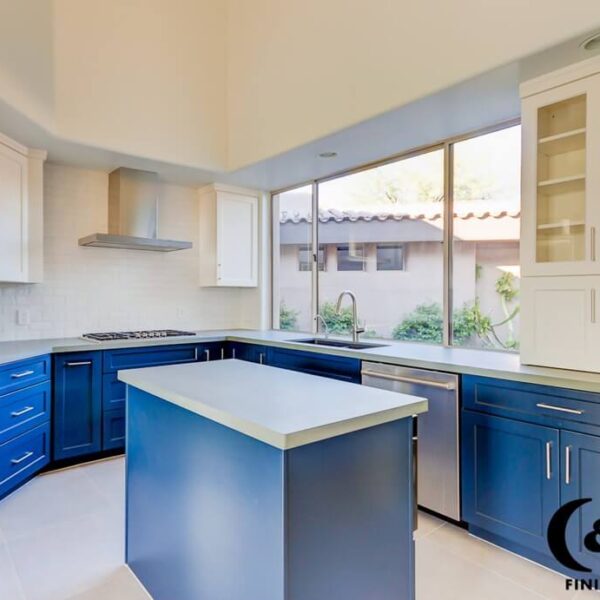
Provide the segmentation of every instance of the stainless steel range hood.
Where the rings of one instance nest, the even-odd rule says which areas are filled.
[[[119,248],[166,252],[192,248],[192,242],[157,239],[158,201],[158,173],[126,168],[119,168],[109,174],[108,233],[95,233],[79,239],[79,245],[110,248]]]

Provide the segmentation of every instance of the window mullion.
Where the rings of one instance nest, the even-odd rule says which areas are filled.
[[[454,149],[452,143],[447,142],[444,146],[444,221],[443,244],[443,269],[444,273],[443,280],[444,285],[443,294],[443,342],[444,346],[452,346],[452,340],[453,278],[453,228],[454,206],[454,185],[453,181],[454,169]]]
[[[318,288],[319,284],[318,265],[318,254],[319,250],[318,237],[318,225],[319,221],[318,202],[318,184],[314,181],[312,184],[312,236],[311,245],[312,249],[311,290],[311,332],[317,333],[318,324],[316,317],[318,312],[319,300]]]

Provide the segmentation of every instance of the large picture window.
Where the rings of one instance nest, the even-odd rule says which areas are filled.
[[[351,330],[351,309],[345,305],[338,315],[334,307],[341,291],[348,289],[356,294],[359,317],[368,337],[514,351],[519,347],[519,324],[520,126],[513,125],[437,145],[427,150],[304,187],[274,195],[273,302],[273,327],[314,332],[317,323],[325,321],[330,332],[347,335]],[[313,224],[313,214],[318,214],[317,224]]]

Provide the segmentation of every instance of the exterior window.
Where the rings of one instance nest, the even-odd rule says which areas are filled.
[[[405,269],[404,262],[405,260],[404,245],[400,244],[377,244],[377,271],[402,271]]]
[[[454,198],[453,287],[454,305],[452,313],[453,331],[452,344],[464,347],[504,350],[517,350],[519,346],[519,311],[520,263],[519,251],[520,231],[520,161],[521,127],[516,126],[465,140],[454,144]]]
[[[306,271],[310,272],[312,269],[312,257],[311,246],[303,245],[298,248],[298,271]],[[323,245],[320,245],[318,251],[318,271],[325,271],[325,249]]]
[[[361,244],[351,244],[347,245],[337,245],[337,271],[365,271],[365,259],[364,246]]]
[[[338,313],[335,305],[342,290],[351,290],[356,296],[360,325],[366,330],[363,336],[483,349],[517,351],[519,346],[519,325],[520,125],[513,125],[441,144],[419,153],[273,195],[273,324],[274,328],[313,332],[319,314],[332,334],[350,335],[352,327],[352,311],[346,299]],[[311,247],[319,243],[317,266],[311,259]],[[452,219],[452,236],[445,235],[448,216]]]

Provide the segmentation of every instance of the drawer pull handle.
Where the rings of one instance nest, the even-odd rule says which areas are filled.
[[[537,403],[536,406],[540,408],[545,409],[572,414],[580,415],[584,414],[584,410],[573,409],[562,407],[550,405],[543,403]]]
[[[19,417],[30,412],[34,410],[34,406],[27,406],[22,409],[18,411],[15,411],[11,412],[11,416],[14,417]]]
[[[565,449],[565,482],[568,486],[571,482],[571,452],[572,448],[568,445]]]
[[[551,460],[552,442],[548,441],[547,443],[546,441],[546,477],[548,480],[552,479],[552,465]]]
[[[222,361],[225,357],[225,350],[222,346],[221,351],[221,359]]]
[[[260,364],[264,364],[264,360],[265,354],[263,353],[259,353],[259,362]]]
[[[204,353],[205,351],[206,361],[210,361],[210,350],[205,348]]]
[[[234,358],[235,360],[236,356],[236,350],[234,347],[232,350],[232,358]]]
[[[34,374],[34,371],[32,370],[28,370],[19,373],[15,373],[11,374],[11,377],[17,379],[28,376]]]
[[[88,361],[83,361],[69,362],[65,363],[67,367],[73,367],[80,366],[91,365],[92,363],[92,361],[90,360]]]
[[[12,459],[11,462],[12,464],[16,465],[26,460],[35,454],[31,451],[26,451],[20,458],[16,459]]]

